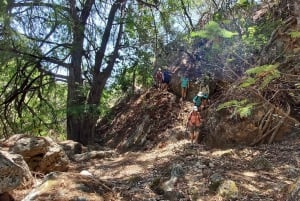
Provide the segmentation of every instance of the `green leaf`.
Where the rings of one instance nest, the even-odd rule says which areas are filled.
[[[233,114],[237,114],[238,115],[242,118],[251,116],[252,112],[253,109],[255,105],[258,105],[255,103],[249,103],[247,99],[242,99],[244,100],[231,100],[221,104],[217,107],[217,111],[228,108],[232,108]]]
[[[236,32],[231,32],[227,30],[223,29],[221,31],[221,36],[225,38],[233,38],[231,37],[235,36],[239,34]]]
[[[290,31],[290,36],[293,38],[300,38],[300,31],[292,31],[291,33]]]
[[[242,87],[247,87],[256,83],[261,86],[260,87],[260,88],[264,88],[272,81],[280,77],[280,73],[278,69],[279,64],[269,64],[271,65],[267,65],[259,66],[249,69],[246,71],[246,75],[251,76],[253,76],[248,78],[241,84],[239,85]]]
[[[196,37],[212,39],[219,37],[227,38],[231,38],[236,35],[238,35],[238,33],[236,32],[232,32],[220,27],[220,26],[217,22],[213,21],[211,21],[207,24],[206,24],[203,30],[191,32],[190,36],[192,37]]]
[[[253,83],[254,85],[256,81],[257,80],[251,77],[248,77],[246,80],[239,85],[240,87],[245,88],[253,85]]]

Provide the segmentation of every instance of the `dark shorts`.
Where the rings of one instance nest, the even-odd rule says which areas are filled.
[[[200,131],[200,127],[199,126],[191,125],[189,127],[190,132],[194,133],[195,132],[199,132]]]
[[[170,80],[163,80],[162,83],[169,84],[170,82]]]

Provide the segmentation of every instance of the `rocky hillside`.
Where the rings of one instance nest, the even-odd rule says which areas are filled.
[[[97,128],[97,142],[102,145],[109,146],[117,149],[122,152],[130,150],[149,150],[157,146],[161,146],[164,142],[168,141],[170,137],[179,139],[186,135],[186,123],[188,114],[192,108],[192,102],[181,102],[179,97],[168,91],[162,91],[155,88],[151,88],[143,93],[122,101],[114,108],[109,116],[99,122],[99,126]]]

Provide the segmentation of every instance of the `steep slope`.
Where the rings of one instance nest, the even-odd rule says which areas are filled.
[[[186,119],[188,114],[192,107],[192,102],[180,102],[179,97],[167,91],[163,91],[153,88],[152,88],[143,93],[122,101],[114,108],[109,116],[99,122],[99,126],[97,128],[97,137],[100,144],[116,148],[122,152],[129,150],[147,150],[157,146],[160,146],[167,141],[172,140],[172,138],[182,138],[186,133]]]

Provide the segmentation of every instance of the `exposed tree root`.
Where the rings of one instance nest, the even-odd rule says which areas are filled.
[[[267,139],[270,135],[270,137],[267,142],[270,144],[273,142],[280,128],[283,124],[285,122],[290,118],[290,119],[295,120],[289,116],[291,109],[289,104],[287,107],[287,112],[285,112],[280,109],[275,110],[275,108],[273,105],[272,107],[263,117],[260,123],[259,128],[259,138],[254,141],[251,145],[252,146],[264,143]],[[280,116],[280,119],[278,123],[276,122],[272,122],[274,116],[275,116],[275,112],[279,118]],[[274,125],[275,123],[275,126],[272,126],[272,124]]]
[[[274,111],[274,108],[270,109],[266,114],[267,115],[264,115],[260,123],[259,128],[259,136],[263,136],[263,135],[270,125],[270,123],[272,119],[272,115]]]

